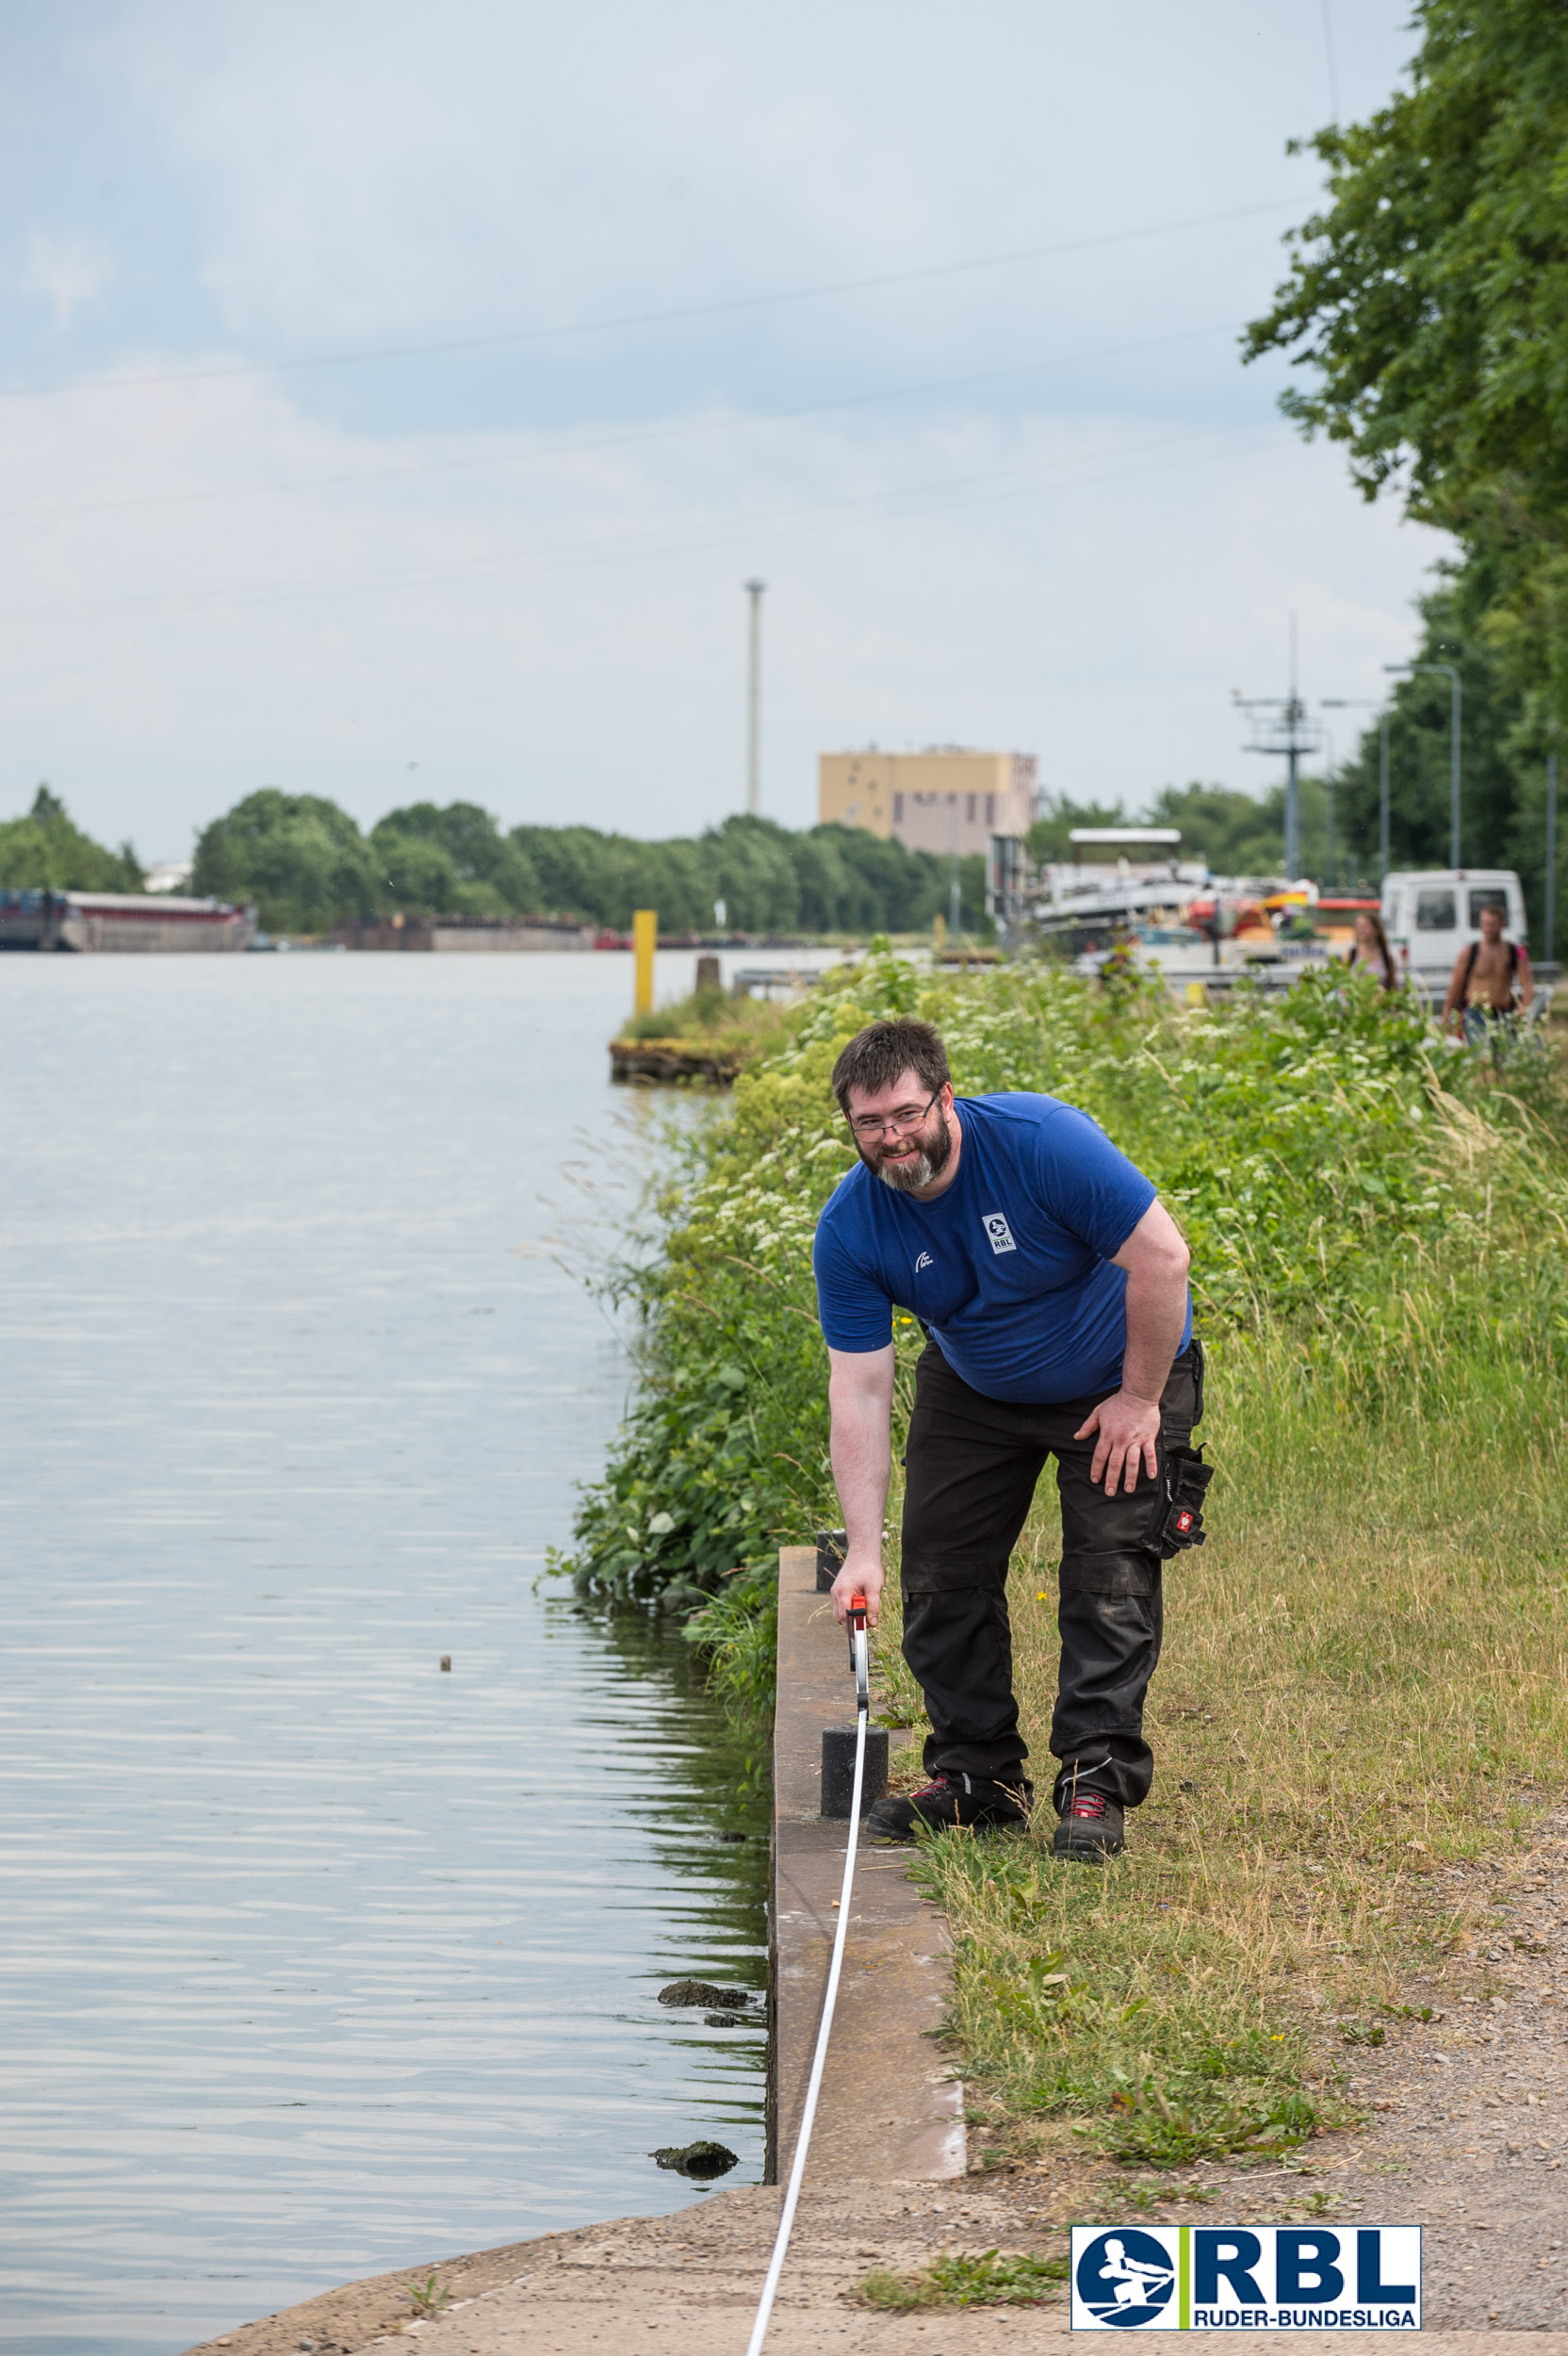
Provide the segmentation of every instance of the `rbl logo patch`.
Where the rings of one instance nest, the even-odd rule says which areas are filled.
[[[994,1255],[1015,1251],[1017,1247],[1005,1215],[999,1211],[983,1215],[983,1225]]]
[[[1075,2331],[1149,2329],[1219,2331],[1421,2329],[1421,2230],[1417,2227],[1314,2226],[1146,2228],[1074,2226],[1071,2233],[1071,2328]]]
[[[1178,1532],[1184,1533],[1192,1527],[1194,1516],[1190,1510],[1184,1510],[1177,1515],[1176,1528]]]

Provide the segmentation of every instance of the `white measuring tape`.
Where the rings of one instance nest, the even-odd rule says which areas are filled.
[[[857,1682],[857,1742],[847,1842],[836,1928],[820,2026],[778,2231],[745,2356],[760,2356],[792,2230],[825,2067],[841,1970],[856,1861],[869,1712],[869,1646],[863,1597],[853,1597],[848,1623],[851,1659]]]

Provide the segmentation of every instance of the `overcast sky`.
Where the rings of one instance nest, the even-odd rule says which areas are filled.
[[[0,10],[1,497],[8,558],[0,646],[0,815],[48,777],[88,826],[160,858],[184,853],[197,826],[260,783],[334,795],[365,821],[413,796],[477,798],[509,823],[580,820],[650,834],[700,827],[744,799],[744,579],[765,579],[764,809],[792,826],[812,821],[819,749],[956,742],[1037,752],[1048,785],[1139,807],[1165,782],[1268,783],[1228,699],[1283,688],[1288,614],[1298,612],[1305,692],[1370,698],[1413,639],[1413,602],[1442,543],[1355,496],[1335,451],[1303,444],[1275,413],[1281,368],[1239,367],[1235,337],[1281,275],[1282,233],[1311,206],[1318,176],[1285,141],[1383,102],[1412,51],[1403,6],[1368,0],[1125,0],[1115,8],[1014,0],[961,10],[925,1],[561,1],[227,0],[6,0]]]

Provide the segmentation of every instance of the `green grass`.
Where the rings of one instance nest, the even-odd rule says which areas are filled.
[[[1359,2048],[1382,2042],[1417,1977],[1441,1999],[1502,1989],[1478,1957],[1491,1909],[1444,1869],[1483,1858],[1508,1870],[1529,1851],[1544,1801],[1568,1774],[1568,1575],[1560,1529],[1568,1448],[1557,1390],[1516,1350],[1482,1349],[1479,1338],[1435,1368],[1384,1364],[1372,1403],[1348,1360],[1339,1383],[1306,1378],[1278,1340],[1233,1337],[1214,1354],[1206,1437],[1217,1464],[1207,1547],[1167,1568],[1166,1651],[1148,1711],[1159,1774],[1148,1807],[1131,1820],[1129,1854],[1102,1871],[1052,1862],[1048,1808],[1027,1841],[941,1838],[925,1850],[921,1870],[958,1937],[951,2028],[999,2151],[1018,2152],[1072,2139],[1119,2161],[1170,2166],[1226,2151],[1277,2151],[1348,2116],[1335,2086]],[[1055,1678],[1054,1500],[1027,1528],[1011,1582],[1019,1690],[1040,1783],[1053,1770],[1043,1746]],[[1412,1301],[1410,1336],[1426,1330],[1428,1303]]]
[[[784,1006],[711,988],[695,990],[684,999],[629,1019],[619,1036],[635,1040],[684,1040],[745,1048],[748,1054],[765,1055],[781,1047],[789,1032],[791,1009]]]
[[[995,2249],[975,2255],[945,2254],[912,2276],[881,2269],[869,2273],[858,2287],[861,2303],[884,2310],[907,2311],[930,2308],[962,2308],[990,2304],[1038,2305],[1068,2277],[1070,2263],[1066,2256],[1002,2255]]]

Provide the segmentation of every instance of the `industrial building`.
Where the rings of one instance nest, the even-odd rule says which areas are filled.
[[[897,839],[909,848],[943,855],[989,854],[992,837],[1023,837],[1036,816],[1037,760],[1030,755],[941,747],[894,754],[874,749],[819,756],[819,821],[865,828],[885,839]]]

